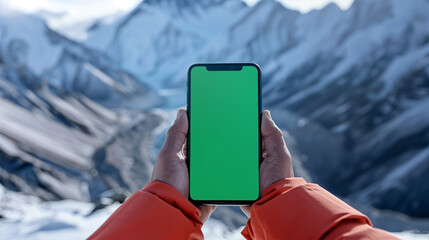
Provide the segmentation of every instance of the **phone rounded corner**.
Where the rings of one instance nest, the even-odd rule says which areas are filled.
[[[253,62],[250,62],[246,65],[251,66],[252,66],[256,68],[259,74],[261,74],[262,71],[261,68],[257,63]]]
[[[191,64],[188,68],[188,74],[190,74],[193,68],[196,67],[201,66],[201,63],[195,63]]]
[[[251,199],[252,203],[253,203],[259,200],[260,199],[262,194],[259,190],[259,188],[255,195],[253,199],[252,197],[252,201]]]
[[[192,193],[190,190],[189,193],[188,200],[191,202],[195,203],[199,201],[200,200],[196,200],[196,199],[192,197]]]
[[[258,193],[258,196],[257,194],[255,201],[254,199],[255,202],[261,199],[262,197],[262,193]]]

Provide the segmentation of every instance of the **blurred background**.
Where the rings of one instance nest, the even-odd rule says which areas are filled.
[[[75,0],[0,0],[0,234],[3,239],[85,239],[131,194],[144,186],[149,180],[155,159],[178,107],[186,106],[186,74],[188,66],[196,62],[255,62],[262,67],[263,109],[270,109],[274,119],[284,131],[287,144],[292,151],[296,175],[319,184],[369,216],[376,226],[392,232],[403,238],[429,239],[429,219],[429,0],[278,0],[144,0]],[[241,239],[240,232],[247,220],[237,207],[219,207],[203,229],[207,239]]]

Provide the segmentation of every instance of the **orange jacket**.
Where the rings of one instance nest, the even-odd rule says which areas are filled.
[[[301,178],[287,178],[274,183],[263,191],[262,198],[251,206],[251,217],[241,234],[247,239],[379,239],[398,239],[384,230],[373,228],[368,218],[316,184],[308,184]],[[135,193],[117,210],[110,217],[88,240],[126,239],[204,239],[201,231],[202,223],[199,218],[200,211],[173,187],[167,184],[157,181],[151,181],[142,190]]]

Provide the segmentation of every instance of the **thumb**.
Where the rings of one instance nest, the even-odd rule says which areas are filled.
[[[261,132],[263,140],[264,145],[267,152],[267,153],[271,155],[277,153],[284,153],[286,148],[287,151],[286,145],[283,138],[283,134],[279,127],[275,124],[271,117],[270,111],[266,110],[265,110],[262,115],[261,126]]]
[[[176,153],[181,151],[186,140],[186,138],[188,131],[188,122],[187,113],[185,109],[182,108],[178,110],[176,119],[172,126],[169,129],[167,133],[166,139],[163,146],[161,150],[163,152],[169,152]]]
[[[211,206],[201,205],[197,207],[200,211],[201,212],[200,219],[203,223],[203,224],[209,219],[211,215],[214,211],[216,208],[216,206]]]

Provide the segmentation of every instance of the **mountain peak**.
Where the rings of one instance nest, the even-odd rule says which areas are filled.
[[[328,11],[328,12],[332,11],[336,11],[341,10],[337,4],[333,2],[331,2],[325,6],[320,10],[323,11]]]

